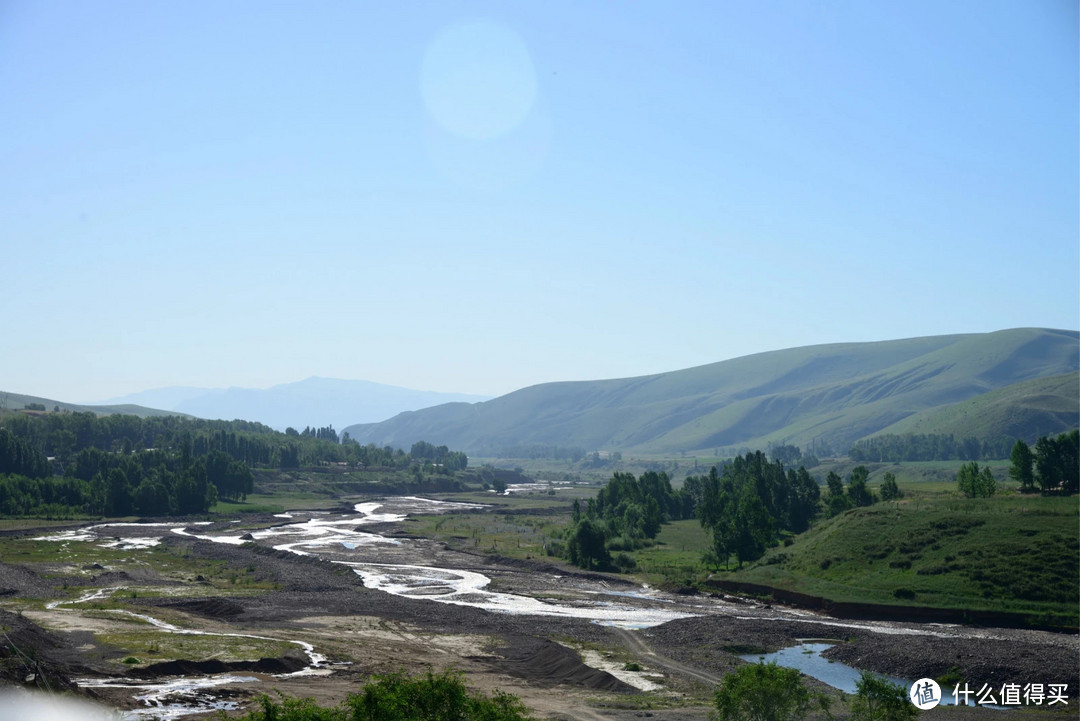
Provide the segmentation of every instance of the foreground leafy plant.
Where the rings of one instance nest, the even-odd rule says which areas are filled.
[[[491,698],[481,693],[470,694],[460,672],[447,671],[437,674],[430,672],[423,676],[409,676],[401,672],[374,677],[359,694],[352,694],[338,707],[324,707],[317,705],[313,699],[296,699],[283,697],[278,702],[264,695],[260,699],[260,708],[249,712],[244,721],[531,721],[526,708],[516,696],[498,691]]]
[[[801,721],[815,708],[828,712],[829,700],[825,695],[810,692],[803,683],[799,671],[778,666],[775,662],[743,665],[733,672],[726,675],[715,695],[718,721]]]
[[[857,691],[851,703],[852,721],[908,721],[918,718],[920,712],[918,708],[908,701],[907,688],[865,671],[861,675],[856,687]]]

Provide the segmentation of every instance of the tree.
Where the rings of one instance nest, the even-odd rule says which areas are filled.
[[[827,499],[828,515],[831,517],[838,515],[851,507],[850,499],[844,494],[842,479],[836,472],[831,471],[827,474],[826,481],[829,491]]]
[[[865,671],[861,674],[856,686],[857,690],[851,704],[852,714],[850,718],[854,721],[907,721],[918,718],[920,710],[908,700],[907,688]]]
[[[109,471],[107,478],[107,485],[105,515],[110,516],[123,516],[130,513],[132,504],[131,493],[127,476],[121,468],[114,468]]]
[[[1011,465],[1009,471],[1009,477],[1020,484],[1020,492],[1032,492],[1035,487],[1035,481],[1033,468],[1034,456],[1028,444],[1019,439],[1013,446],[1010,456]]]
[[[1080,435],[1080,431],[1074,430],[1054,438],[1046,437],[1039,438],[1034,448],[1035,464],[1038,471],[1038,482],[1043,491],[1058,489],[1069,494],[1080,490]]]
[[[972,461],[962,465],[957,474],[957,484],[959,491],[969,498],[993,496],[996,490],[996,482],[989,467],[985,467],[980,471],[977,461]]]
[[[883,477],[881,488],[881,499],[885,501],[895,500],[903,497],[903,493],[898,487],[895,476],[892,472],[886,472]]]
[[[715,695],[715,701],[719,721],[801,721],[815,708],[828,709],[828,699],[823,695],[809,692],[802,680],[799,671],[781,667],[774,662],[742,665],[735,671],[726,675]]]
[[[872,505],[877,499],[867,487],[867,483],[869,472],[866,467],[861,465],[856,467],[851,471],[847,493],[852,505],[858,507]]]
[[[763,555],[773,534],[773,522],[764,505],[758,497],[745,491],[739,498],[736,509],[734,527],[735,531],[733,548],[740,568],[745,561],[755,560]]]
[[[585,516],[576,526],[568,544],[568,549],[571,562],[586,569],[603,569],[609,567],[611,563],[610,556],[605,544],[606,540],[606,534],[603,522]]]

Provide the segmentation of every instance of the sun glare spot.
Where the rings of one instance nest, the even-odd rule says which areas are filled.
[[[425,53],[421,72],[420,89],[426,109],[438,124],[454,134],[475,140],[487,140],[498,137],[519,125],[529,114],[537,95],[536,75],[528,50],[518,34],[503,25],[487,20],[469,20],[448,25],[434,39]]]

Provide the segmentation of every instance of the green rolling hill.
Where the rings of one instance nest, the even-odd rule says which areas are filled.
[[[880,434],[933,434],[983,438],[1006,436],[1032,441],[1039,435],[1054,435],[1077,427],[1078,401],[1080,397],[1080,374],[1076,372],[1021,382],[977,396],[969,400],[912,415],[882,430]]]
[[[483,403],[454,403],[402,414],[380,423],[355,425],[344,429],[357,441],[406,447],[419,439],[481,454],[512,445],[544,444],[661,454],[765,446],[771,441],[807,445],[819,441],[844,451],[853,441],[880,432],[951,432],[966,434],[971,429],[1013,429],[1020,438],[1058,430],[1037,426],[1044,420],[1075,428],[1080,410],[1074,385],[1080,368],[1080,335],[1075,331],[1023,328],[989,333],[926,337],[869,343],[819,345],[758,354],[678,371],[626,379],[542,384],[526,388]],[[966,423],[972,412],[949,415],[948,408],[994,391],[1003,391],[979,406],[979,422]],[[906,420],[919,431],[899,431]],[[1024,386],[1043,378],[1046,385]],[[1014,411],[1017,404],[1031,412]]]
[[[129,404],[107,405],[80,405],[33,396],[0,391],[0,411],[20,411],[30,404],[39,404],[44,406],[47,411],[58,410],[72,412],[90,412],[96,415],[110,415],[117,414],[134,415],[142,417],[167,416],[179,416],[190,417],[186,414]]]

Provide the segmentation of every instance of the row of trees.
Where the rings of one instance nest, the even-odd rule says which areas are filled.
[[[488,450],[482,455],[490,455],[497,458],[512,459],[544,459],[568,461],[575,463],[582,460],[586,455],[585,449],[578,447],[565,447],[556,445],[538,444],[524,445],[504,446]]]
[[[612,552],[635,550],[657,536],[663,522],[696,517],[712,537],[712,547],[705,557],[714,565],[726,564],[733,554],[739,565],[760,558],[784,533],[797,534],[807,530],[823,508],[830,517],[856,507],[900,498],[902,494],[892,473],[886,473],[878,496],[867,487],[869,471],[864,465],[853,468],[846,481],[833,471],[826,478],[827,492],[823,495],[818,482],[804,467],[786,468],[780,460],[771,461],[758,450],[711,468],[706,476],[689,476],[679,490],[673,490],[666,473],[646,472],[639,479],[628,473],[618,473],[583,507],[576,500],[564,554],[572,563],[587,568],[633,568],[634,558]]]
[[[948,460],[998,460],[1008,458],[1015,439],[1004,436],[994,439],[980,439],[973,437],[958,439],[952,435],[928,434],[886,434],[857,441],[848,453],[855,462],[890,462]]]
[[[262,424],[239,420],[227,421],[196,419],[174,416],[141,418],[127,415],[96,416],[91,413],[61,413],[33,416],[22,414],[6,415],[2,421],[2,426],[25,446],[18,449],[0,447],[0,464],[17,454],[26,459],[26,448],[32,449],[35,456],[55,457],[63,468],[81,451],[90,448],[126,454],[145,449],[162,449],[177,452],[186,445],[194,457],[203,457],[217,450],[251,467],[294,468],[335,463],[390,469],[408,467],[413,461],[409,454],[391,447],[363,446],[346,436],[340,440],[332,426],[278,432]],[[435,462],[454,470],[465,469],[468,457],[461,453],[453,454],[441,445],[433,451],[440,458]],[[15,469],[13,463],[0,467],[0,472],[18,473],[32,477],[41,470],[25,473]]]
[[[899,488],[894,474],[888,471],[884,474],[879,496],[871,491],[868,486],[869,470],[861,465],[852,469],[848,476],[846,487],[841,476],[830,470],[826,477],[826,485],[828,492],[824,500],[825,511],[830,518],[852,508],[872,505],[880,500],[889,501],[901,498],[903,494]]]
[[[66,477],[29,478],[18,475],[0,476],[0,515],[28,515],[67,516],[78,514],[115,517],[136,514],[144,516],[204,514],[220,497],[243,498],[252,491],[253,477],[249,467],[218,451],[200,459],[193,458],[189,452],[177,455],[158,450],[126,454],[108,453],[89,447],[79,453]]]
[[[95,416],[89,413],[53,413],[35,417],[17,414],[5,415],[0,433],[0,514],[65,516],[76,514],[119,516],[135,513],[146,516],[205,513],[219,498],[242,500],[253,491],[255,467],[293,468],[336,462],[378,469],[401,469],[413,466],[418,475],[425,470],[447,476],[467,467],[467,455],[423,442],[415,444],[416,458],[399,449],[364,446],[346,438],[342,443],[331,426],[281,433],[256,423],[241,421],[209,421],[176,417]],[[56,463],[50,463],[46,454],[55,454]]]
[[[1075,493],[1080,491],[1080,431],[1074,430],[1055,437],[1042,436],[1036,441],[1034,452],[1024,441],[1017,441],[1013,447],[1010,456],[1011,463],[1009,473],[1010,477],[1019,483],[1022,492],[1033,492],[1037,487],[1044,492],[1059,491],[1066,493]]]
[[[411,447],[409,455],[413,461],[420,461],[436,469],[451,472],[466,469],[468,462],[467,455],[462,452],[450,451],[446,445],[435,446],[424,441],[419,441]]]

